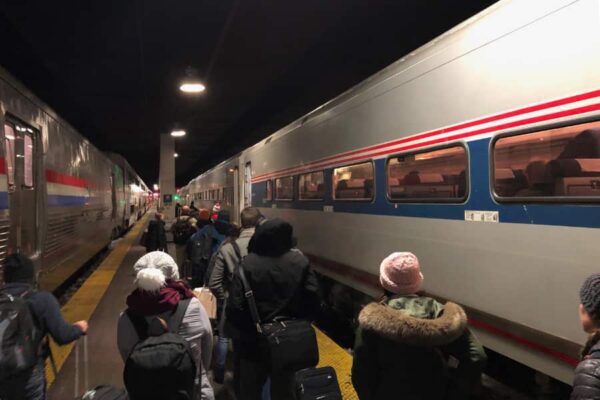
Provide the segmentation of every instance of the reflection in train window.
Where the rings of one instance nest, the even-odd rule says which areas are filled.
[[[275,180],[275,194],[276,200],[293,200],[293,177],[289,177],[279,178]]]
[[[273,186],[272,180],[268,180],[266,181],[265,196],[265,200],[270,201],[272,200],[273,192]]]
[[[324,175],[323,171],[319,171],[300,175],[298,180],[299,190],[299,200],[322,200],[324,197]]]
[[[500,138],[494,142],[493,149],[494,191],[499,198],[529,198],[534,199],[563,197],[580,198],[596,198],[600,196],[600,122],[594,122]]]
[[[333,187],[334,199],[339,200],[372,200],[374,191],[374,171],[372,161],[333,169]]]
[[[7,172],[7,180],[9,186],[14,186],[15,182],[14,177],[15,169],[14,171],[15,149],[15,145],[16,133],[12,125],[6,124],[4,125],[5,143],[5,157]]]
[[[24,186],[31,188],[33,187],[33,140],[31,134],[27,133],[23,135],[24,141]]]
[[[416,153],[398,155],[389,159],[387,165],[387,188],[389,199],[396,201],[431,201],[460,202],[465,199],[467,183],[466,173],[468,164],[466,149],[458,144],[451,147]]]

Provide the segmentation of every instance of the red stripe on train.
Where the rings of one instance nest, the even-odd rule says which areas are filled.
[[[84,188],[88,188],[90,185],[88,181],[84,179],[59,173],[59,172],[47,169],[46,172],[46,178],[47,182],[55,183],[77,187]]]
[[[6,174],[6,165],[5,158],[1,157],[3,158],[0,158],[0,174]]]
[[[294,167],[290,172],[280,171],[262,175],[253,179],[253,183],[278,176],[286,175],[305,171],[317,168],[324,168],[338,164],[367,159],[380,156],[393,154],[399,152],[451,141],[480,135],[493,132],[546,121],[587,113],[600,110],[600,104],[593,104],[576,108],[556,112],[506,123],[462,133],[410,145],[396,147],[373,153],[365,154],[354,157],[337,159],[334,163],[320,161],[315,164],[298,167]],[[414,140],[414,137],[409,140]]]

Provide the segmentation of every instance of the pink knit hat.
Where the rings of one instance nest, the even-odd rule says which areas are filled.
[[[393,293],[404,295],[413,294],[420,290],[424,278],[420,270],[418,258],[413,254],[409,252],[394,252],[383,260],[380,266],[380,282],[383,288]]]

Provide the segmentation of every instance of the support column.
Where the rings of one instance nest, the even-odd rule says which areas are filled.
[[[175,218],[175,214],[173,198],[176,192],[175,181],[175,159],[174,155],[175,151],[174,142],[174,138],[168,134],[160,134],[160,159],[159,182],[160,193],[159,206],[164,208],[165,218],[166,221],[170,221]],[[165,195],[170,195],[171,202],[165,202]]]

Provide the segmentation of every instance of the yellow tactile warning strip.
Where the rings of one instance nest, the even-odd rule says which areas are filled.
[[[319,362],[318,367],[332,366],[335,369],[342,393],[343,400],[359,400],[358,396],[355,391],[351,381],[352,356],[321,331],[315,328],[317,334],[317,338],[319,351]]]
[[[141,220],[137,222],[125,236],[119,241],[115,247],[94,272],[83,284],[65,305],[61,309],[63,315],[66,321],[71,322],[75,322],[81,320],[89,320],[110,284],[115,274],[121,265],[124,258],[148,220],[150,213],[147,213]],[[50,346],[56,362],[56,366],[59,372],[73,348],[74,344],[59,346],[51,340]],[[48,387],[54,382],[55,378],[48,360],[46,367],[46,374]]]

